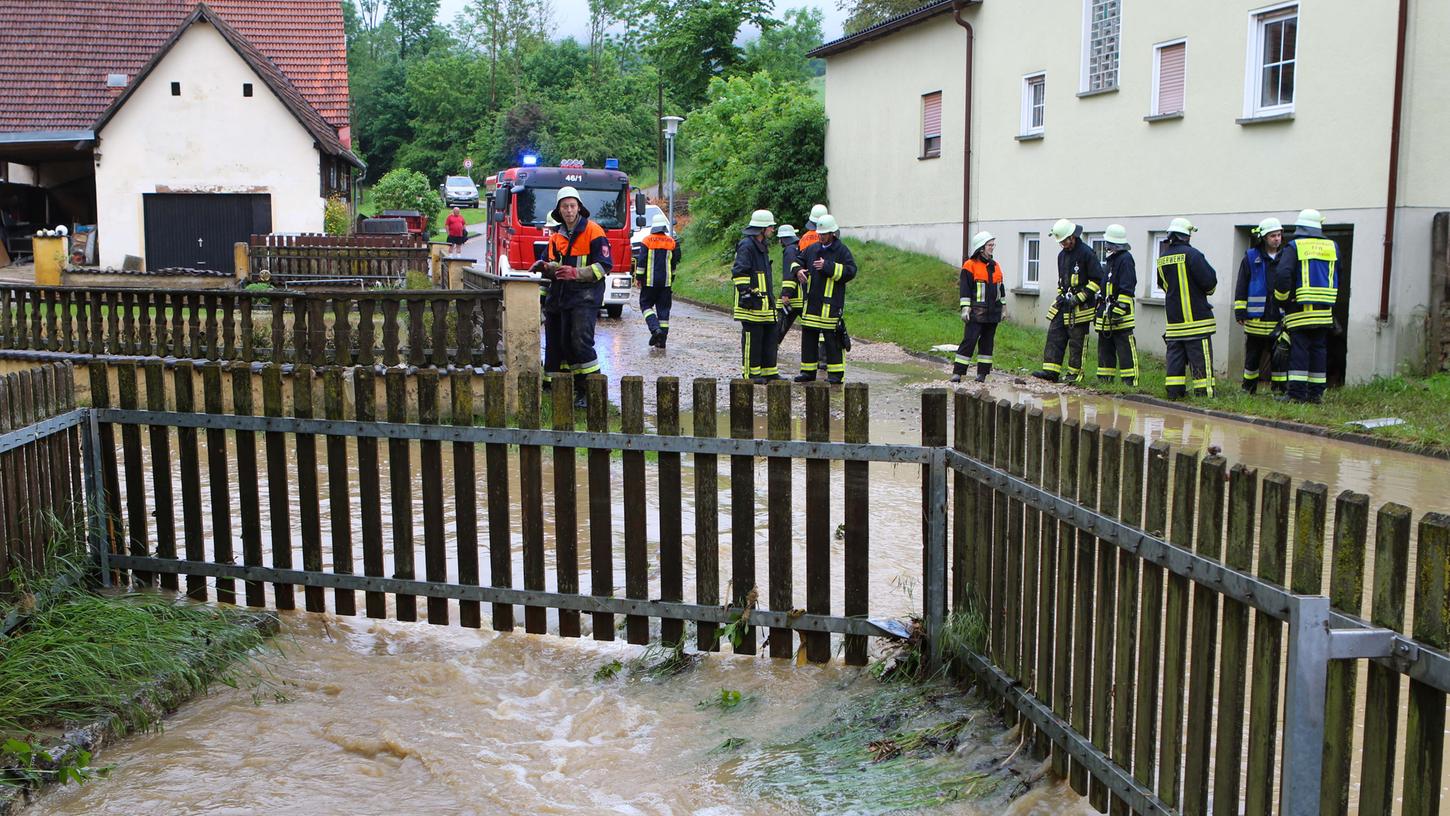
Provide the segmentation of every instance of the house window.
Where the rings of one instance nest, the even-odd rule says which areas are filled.
[[[170,92],[172,96],[180,96],[181,93],[180,84],[179,82],[170,82]]]
[[[941,152],[941,91],[926,94],[922,95],[922,139],[921,158],[939,157]]]
[[[1083,239],[1088,242],[1100,262],[1105,262],[1108,254],[1108,248],[1103,233],[1099,232],[1093,233],[1084,232]]]
[[[1162,243],[1167,239],[1167,233],[1163,231],[1150,231],[1148,235],[1153,263],[1147,276],[1149,282],[1148,287],[1148,297],[1161,300],[1167,297],[1164,289],[1160,286],[1156,272],[1157,266],[1157,261],[1161,255]]]
[[[1161,116],[1181,113],[1184,109],[1186,69],[1186,41],[1179,40],[1155,46],[1151,116]]]
[[[1084,0],[1084,47],[1082,92],[1091,92],[1115,88],[1118,84],[1119,42],[1121,7],[1120,0]]]
[[[243,83],[242,88],[242,95],[245,97],[253,97],[253,87],[252,83],[248,82],[249,83]]]
[[[1298,4],[1291,4],[1257,12],[1251,16],[1246,107],[1246,116],[1268,116],[1293,112],[1296,65]]]
[[[1041,244],[1039,234],[1035,233],[1025,233],[1021,235],[1022,249],[1022,272],[1021,287],[1025,289],[1036,290],[1040,289],[1040,258]]]
[[[1026,136],[1039,135],[1044,132],[1045,112],[1045,73],[1039,73],[1023,77],[1022,120],[1021,134]]]

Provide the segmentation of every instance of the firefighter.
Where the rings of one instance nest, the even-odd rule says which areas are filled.
[[[551,312],[557,315],[553,336],[547,340],[548,346],[560,349],[563,367],[575,377],[576,407],[585,407],[585,377],[600,370],[594,346],[594,333],[598,310],[602,305],[606,276],[613,267],[608,239],[603,229],[590,219],[590,213],[573,187],[565,186],[558,191],[555,207],[551,214],[559,223],[550,239],[549,256],[543,266],[544,276],[552,282],[545,304],[546,315]]]
[[[965,325],[963,338],[955,355],[951,382],[959,383],[972,365],[976,366],[975,382],[984,382],[992,369],[995,332],[1002,318],[1005,295],[1002,268],[994,259],[995,240],[991,233],[983,231],[973,236],[970,246],[971,255],[962,265],[959,277],[960,316]]]
[[[1208,297],[1216,290],[1217,274],[1202,253],[1190,245],[1190,235],[1198,230],[1185,218],[1173,218],[1159,251],[1156,272],[1160,288],[1164,291],[1167,325],[1164,337],[1166,345],[1166,392],[1169,399],[1180,399],[1187,394],[1191,372],[1193,394],[1212,397],[1214,387],[1212,337],[1217,327]]]
[[[797,233],[790,224],[779,225],[776,235],[782,248],[782,275],[780,303],[781,307],[777,319],[776,344],[783,341],[800,313],[800,284],[796,276],[800,272],[798,238]]]
[[[1128,386],[1136,385],[1138,374],[1138,356],[1134,334],[1135,320],[1136,265],[1130,249],[1125,228],[1118,224],[1112,224],[1104,231],[1104,239],[1109,251],[1104,271],[1102,296],[1099,301],[1094,325],[1098,333],[1098,379],[1103,382],[1111,382],[1115,377]]]
[[[801,374],[793,379],[797,382],[815,381],[818,368],[819,341],[824,340],[827,381],[832,384],[843,383],[845,371],[845,353],[838,328],[845,302],[846,284],[856,276],[857,268],[851,253],[839,236],[839,228],[833,216],[824,214],[815,222],[820,241],[803,251],[800,256],[800,263],[807,276],[802,315]]]
[[[635,273],[640,285],[640,306],[650,332],[650,347],[665,348],[669,329],[669,317],[671,309],[673,273],[679,262],[681,251],[677,243],[668,233],[668,218],[663,214],[655,214],[649,233],[643,240],[635,258],[636,269]]]
[[[1099,260],[1091,248],[1082,241],[1082,228],[1065,219],[1059,219],[1049,233],[1061,246],[1058,258],[1058,294],[1053,306],[1048,310],[1049,329],[1045,345],[1043,368],[1032,373],[1034,377],[1053,382],[1063,379],[1073,383],[1080,377],[1085,340],[1095,315],[1095,305],[1102,281],[1102,268]],[[1062,365],[1066,353],[1067,366]]]
[[[817,243],[820,239],[817,227],[817,223],[820,218],[828,214],[827,207],[823,204],[817,204],[812,207],[809,217],[804,226],[806,231],[802,234],[798,243],[799,252],[803,252],[812,245]]]
[[[742,324],[742,377],[760,384],[779,378],[776,357],[777,348],[774,288],[768,242],[774,231],[776,221],[769,210],[760,209],[753,212],[737,248],[732,273],[732,281],[735,291],[733,317]]]
[[[1236,322],[1243,327],[1245,334],[1245,351],[1242,389],[1249,394],[1255,394],[1266,359],[1270,363],[1272,391],[1281,392],[1286,389],[1287,371],[1273,365],[1275,331],[1280,319],[1278,304],[1272,296],[1274,270],[1283,244],[1283,228],[1279,219],[1270,217],[1263,220],[1253,231],[1258,243],[1247,250],[1237,273],[1234,306]]]
[[[1274,277],[1274,297],[1284,310],[1284,324],[1290,339],[1290,354],[1287,379],[1287,401],[1320,403],[1327,383],[1327,340],[1335,325],[1333,312],[1338,296],[1337,261],[1337,243],[1323,236],[1323,215],[1317,210],[1307,209],[1300,212],[1296,221],[1295,237],[1285,246],[1276,263]]]

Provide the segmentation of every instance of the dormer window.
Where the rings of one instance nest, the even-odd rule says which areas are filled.
[[[106,86],[109,88],[121,88],[127,86],[128,75],[124,73],[109,73],[106,77]]]

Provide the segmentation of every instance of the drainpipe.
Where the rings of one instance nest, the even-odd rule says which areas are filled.
[[[1401,122],[1408,8],[1408,0],[1399,0],[1394,89],[1391,129],[1382,277],[1379,314],[1378,318],[1381,323],[1388,322],[1391,275],[1393,259],[1393,240],[1395,227]]]
[[[969,255],[971,233],[969,224],[971,195],[971,161],[973,106],[974,31],[972,25],[961,16],[968,8],[979,4],[982,0],[954,0],[953,7],[954,17],[958,25],[965,29],[967,40],[965,62],[964,93],[965,125],[963,140],[963,197],[962,252],[961,257],[965,258]]]

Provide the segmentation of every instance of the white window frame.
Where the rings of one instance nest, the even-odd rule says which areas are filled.
[[[1162,301],[1166,298],[1166,291],[1159,287],[1157,275],[1157,262],[1160,256],[1160,248],[1162,243],[1167,237],[1168,233],[1164,231],[1151,231],[1147,234],[1150,248],[1151,264],[1148,275],[1148,288],[1146,297]]]
[[[1249,14],[1246,59],[1244,118],[1262,118],[1294,113],[1294,103],[1269,106],[1259,105],[1262,96],[1263,34],[1266,25],[1289,16],[1286,12],[1292,11],[1297,23],[1302,17],[1302,8],[1299,0],[1293,0],[1253,10]],[[1298,64],[1298,25],[1296,25],[1295,60],[1295,97],[1299,86]]]
[[[1039,71],[1024,76],[1022,80],[1022,103],[1020,136],[1039,136],[1045,133],[1045,108],[1046,104],[1045,85],[1045,71]],[[1042,124],[1032,126],[1032,114],[1035,106],[1032,93],[1033,87],[1040,80],[1043,90],[1042,113]]]
[[[1105,263],[1108,252],[1104,232],[1084,232],[1082,236],[1082,240],[1087,243],[1101,262]]]
[[[1150,104],[1150,116],[1159,116],[1183,113],[1186,108],[1187,66],[1186,36],[1155,44],[1153,48],[1152,73]],[[1183,104],[1178,111],[1163,111],[1159,109],[1161,54],[1162,49],[1180,44],[1184,45],[1184,87]]]
[[[1091,81],[1093,5],[1098,0],[1083,0],[1083,26],[1079,92],[1085,94],[1098,93],[1118,89],[1122,64],[1121,56],[1122,46],[1122,0],[1118,3],[1118,25],[1116,49],[1118,59],[1114,70],[1112,82],[1100,88],[1091,88]]]
[[[1025,232],[1020,234],[1022,268],[1021,281],[1021,288],[1034,291],[1041,291],[1041,263],[1042,259],[1041,244],[1041,234],[1034,232]],[[1032,260],[1030,250],[1033,244],[1036,244],[1038,256],[1036,260]],[[1035,271],[1035,278],[1030,277]]]

